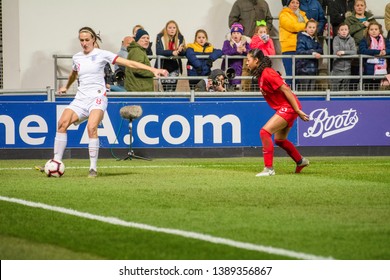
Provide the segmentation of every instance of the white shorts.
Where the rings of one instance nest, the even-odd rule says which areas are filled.
[[[92,110],[97,109],[101,110],[104,112],[106,111],[108,103],[108,100],[106,94],[98,96],[88,99],[75,99],[71,102],[67,108],[70,109],[75,112],[78,116],[78,121],[73,124],[77,125],[88,119],[88,118]]]

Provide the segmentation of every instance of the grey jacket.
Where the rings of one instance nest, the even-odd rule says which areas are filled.
[[[230,28],[232,24],[237,22],[242,24],[244,28],[244,35],[251,37],[253,36],[255,31],[256,25],[256,21],[265,20],[270,31],[272,30],[272,16],[268,4],[265,0],[237,0],[233,5],[229,15],[228,23]]]
[[[339,51],[344,51],[344,55],[353,55],[357,54],[357,50],[356,48],[354,39],[349,35],[345,38],[342,38],[338,35],[334,37],[333,42],[333,53],[335,54]],[[351,68],[351,61],[353,60],[346,58],[338,58],[334,60],[333,65],[333,70],[337,72],[350,70]]]

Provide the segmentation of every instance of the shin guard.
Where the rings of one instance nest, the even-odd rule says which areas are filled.
[[[301,155],[294,145],[289,140],[285,139],[286,140],[281,140],[275,139],[275,144],[277,145],[286,151],[289,156],[297,163],[302,159],[302,157]]]
[[[273,163],[274,147],[272,139],[272,135],[269,132],[262,128],[260,131],[260,137],[262,142],[263,148],[262,147],[263,153],[264,163],[265,167],[269,167],[267,168],[273,167]]]

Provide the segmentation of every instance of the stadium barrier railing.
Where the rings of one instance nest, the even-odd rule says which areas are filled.
[[[362,96],[366,95],[370,96],[375,95],[375,96],[382,95],[390,96],[389,87],[380,87],[374,90],[370,88],[370,85],[364,83],[365,79],[376,79],[383,80],[386,75],[363,75],[363,66],[364,59],[373,57],[366,55],[350,55],[341,57],[344,59],[354,59],[359,61],[359,75],[332,76],[330,72],[316,76],[303,76],[295,75],[295,65],[297,59],[307,58],[314,59],[312,55],[274,55],[269,57],[275,62],[284,58],[292,58],[292,76],[283,75],[283,78],[293,81],[291,85],[297,95],[316,96],[341,96],[345,95],[349,96],[353,95]],[[179,96],[186,97],[194,95],[199,96],[210,96],[214,95],[221,96],[254,96],[259,95],[257,86],[253,84],[248,88],[242,88],[240,91],[211,93],[192,92],[193,90],[188,86],[183,90],[178,89],[176,92],[165,92],[162,90],[161,81],[167,79],[187,82],[190,80],[198,80],[208,78],[205,76],[189,76],[185,75],[174,77],[165,77],[155,78],[156,82],[156,91],[151,93],[145,92],[136,93],[132,92],[121,93],[117,92],[110,92],[111,96],[117,95],[122,96],[123,94],[127,96],[129,95],[154,96]],[[59,61],[63,59],[69,60],[73,57],[69,55],[53,55],[54,61],[54,69],[55,89],[58,89],[60,82],[68,79],[68,76],[59,75],[60,64]],[[333,90],[332,83],[336,79],[346,79],[359,81],[357,83],[350,83],[350,87],[341,91]],[[308,91],[304,91],[299,87],[297,87],[297,82],[302,79],[311,79],[317,81],[315,89]],[[184,66],[186,63],[186,57],[178,57],[150,56],[150,59],[156,59],[158,67],[163,59],[181,58]],[[227,65],[229,59],[243,59],[247,56],[222,56],[219,60]],[[322,55],[322,59],[328,65],[332,59],[341,58],[336,55]],[[235,79],[244,80],[252,80],[252,76],[236,76]],[[207,58],[207,55],[199,55],[198,58]],[[50,98],[54,98],[52,92]]]

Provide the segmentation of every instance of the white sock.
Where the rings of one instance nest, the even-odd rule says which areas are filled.
[[[97,171],[97,164],[99,149],[99,138],[90,138],[89,143],[89,147],[90,165],[90,169],[95,169],[93,170]]]
[[[53,159],[62,161],[63,155],[67,145],[67,133],[62,133],[56,132],[55,140],[54,145],[54,155]]]

